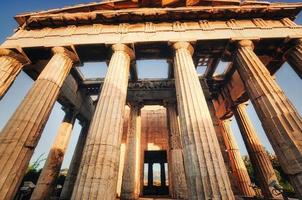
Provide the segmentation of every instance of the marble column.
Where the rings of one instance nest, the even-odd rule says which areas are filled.
[[[148,187],[151,188],[152,188],[153,184],[153,163],[148,163]]]
[[[82,126],[82,130],[81,131],[76,145],[68,171],[67,175],[65,179],[61,194],[60,195],[60,200],[69,200],[71,197],[74,186],[79,169],[82,156],[87,137],[88,128],[89,126],[89,122],[80,122]]]
[[[253,190],[251,181],[246,167],[241,156],[240,151],[235,138],[231,130],[230,124],[231,120],[223,120],[222,122],[222,126],[224,131],[223,135],[231,163],[231,166],[232,174],[236,180],[237,187],[239,191],[239,195],[242,196],[247,197],[251,197],[255,196],[255,191]]]
[[[12,199],[18,188],[27,169],[29,162],[49,116],[53,106],[57,99],[61,87],[71,68],[76,60],[76,55],[61,47],[52,48],[54,55],[41,73],[31,89],[1,132],[0,137],[0,200]]]
[[[75,111],[68,109],[67,108],[65,116],[60,126],[58,131],[54,142],[51,148],[47,158],[44,166],[38,180],[35,188],[31,196],[31,200],[36,200],[49,199],[54,190],[56,186],[56,180],[59,175],[61,167],[67,147],[68,146],[73,127],[76,118]]]
[[[246,111],[246,104],[242,103],[233,107],[233,112],[240,130],[242,136],[248,152],[253,168],[254,168],[256,177],[259,182],[262,193],[265,199],[282,199],[282,196],[276,194],[271,190],[274,189],[268,186],[273,181],[278,181],[274,170],[271,162],[264,148],[261,143],[251,122]]]
[[[302,80],[302,39],[299,39],[295,41],[295,46],[291,49],[288,52],[286,56],[287,58],[288,63],[291,65],[294,70],[299,76]]]
[[[161,183],[161,187],[165,187],[166,185],[166,178],[165,167],[165,163],[161,162],[163,163],[160,163],[160,175]]]
[[[7,49],[4,49],[0,48],[0,101],[14,81],[17,76],[20,72],[23,66],[24,65],[29,63],[29,62],[23,55],[19,54]]]
[[[111,58],[106,76],[90,128],[88,134],[88,138],[81,163],[81,167],[78,175],[73,194],[71,199],[77,200],[84,199],[93,199],[114,200],[116,197],[116,193],[120,155],[120,149],[122,137],[123,119],[126,101],[130,64],[131,60],[134,56],[133,51],[125,45],[121,44],[116,44],[112,46],[113,54]]]
[[[168,184],[172,185],[172,189],[171,194],[173,198],[180,199],[187,199],[187,186],[185,176],[184,163],[182,151],[182,147],[180,137],[180,130],[177,113],[176,110],[176,104],[168,103],[166,107],[167,109],[167,118],[169,130],[169,142],[170,160],[169,167],[171,182]]]
[[[234,199],[234,197],[219,146],[218,142],[202,88],[201,87],[192,57],[193,52],[193,48],[188,42],[177,42],[172,46],[175,50],[174,65],[174,73],[180,123],[181,131],[181,142],[183,147],[185,170],[188,187],[188,198],[192,200],[197,199]]]
[[[267,136],[270,141],[283,170],[289,176],[297,194],[302,200],[302,121],[300,116],[289,100],[285,95],[269,72],[253,51],[253,43],[249,40],[243,40],[238,43],[238,50],[236,51],[235,60],[237,64],[239,73],[245,85],[248,94],[265,131]]]
[[[205,79],[204,78],[201,82],[202,89],[203,89],[206,100],[210,113],[217,138],[219,143],[220,149],[221,150],[224,162],[225,165],[227,170],[228,176],[230,180],[231,185],[234,195],[238,195],[239,193],[238,189],[236,185],[236,181],[233,175],[232,174],[231,167],[231,163],[230,159],[224,139],[223,135],[224,133],[221,120],[217,117],[216,112],[210,93],[209,88],[207,84]]]
[[[141,121],[140,112],[141,106],[132,102],[130,105],[130,114],[128,130],[125,158],[123,176],[122,180],[121,199],[126,200],[134,200],[139,198],[140,190],[140,172],[141,168],[140,164],[141,164],[140,160],[141,154],[140,156],[141,148]]]

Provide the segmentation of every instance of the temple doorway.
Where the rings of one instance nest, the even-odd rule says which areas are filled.
[[[169,190],[168,173],[167,152],[167,151],[160,150],[158,151],[145,151],[144,154],[144,180],[143,195],[156,195],[154,196],[163,195],[169,195]]]

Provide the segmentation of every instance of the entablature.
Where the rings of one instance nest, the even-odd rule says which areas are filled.
[[[175,86],[173,79],[146,79],[142,80],[134,81],[129,81],[128,85],[127,96],[127,102],[140,102],[146,105],[163,105],[167,101],[171,101],[176,99]],[[105,79],[98,78],[100,79],[88,79],[84,80],[80,85],[80,89],[82,90],[89,96],[99,95],[100,91],[102,88]]]
[[[243,37],[247,37],[270,38],[291,36],[297,35],[301,36],[301,27],[288,18],[282,18],[277,20],[273,19],[253,18],[248,19],[243,19],[215,20],[205,19],[197,21],[192,20],[188,21],[160,22],[148,22],[131,24],[127,23],[112,24],[72,25],[65,24],[63,27],[48,27],[36,29],[20,29],[3,43],[4,46],[14,46],[18,42],[21,47],[33,47],[41,45],[48,46],[57,46],[61,43],[78,45],[85,44],[102,44],[125,43],[150,42],[175,41],[179,40],[180,35],[187,41],[201,40],[220,39]],[[286,34],[279,33],[286,30]]]
[[[127,97],[127,102],[140,102],[146,105],[164,105],[165,102],[174,101],[176,98],[175,83],[174,79],[142,79],[144,80],[132,81],[130,80],[128,84]],[[84,93],[89,96],[95,96],[99,95],[103,85],[105,79],[99,78],[95,79],[83,79],[79,86]],[[212,98],[216,97],[220,95],[221,90],[226,84],[225,80],[212,80],[210,81],[200,76],[199,78],[200,82],[204,81],[206,80],[209,87],[211,96]],[[239,89],[236,98],[239,98],[241,93],[241,88],[235,88]]]

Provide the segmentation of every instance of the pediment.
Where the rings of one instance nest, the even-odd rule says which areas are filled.
[[[260,18],[283,18],[287,17],[293,20],[300,11],[302,7],[302,3],[271,3],[263,1],[245,1],[240,4],[240,0],[114,0],[112,1],[96,2],[92,3],[80,4],[72,6],[44,11],[19,14],[15,18],[20,27],[26,27],[30,29],[49,27],[57,27],[69,25],[102,24],[129,23],[174,21],[203,20],[239,19]]]
[[[109,0],[100,2],[95,2],[70,6],[62,8],[48,10],[46,11],[33,12],[18,14],[15,18],[19,25],[25,23],[26,19],[31,16],[40,15],[47,15],[65,13],[78,13],[98,11],[102,10],[106,11],[111,10],[121,10],[137,8],[156,8],[175,7],[198,6],[203,5],[207,6],[224,5],[238,5],[240,2],[240,0]]]

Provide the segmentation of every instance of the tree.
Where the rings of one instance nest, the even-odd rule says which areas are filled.
[[[22,181],[22,186],[25,180],[26,181],[30,181],[34,183],[35,184],[37,183],[39,176],[42,170],[40,167],[41,163],[45,161],[46,160],[45,156],[43,159],[44,153],[40,155],[33,163],[29,165],[25,175]]]
[[[274,169],[278,180],[280,185],[282,186],[284,190],[283,190],[287,197],[295,197],[295,194],[294,189],[290,183],[289,181],[289,177],[285,174],[281,167],[276,155],[273,154],[267,151],[266,152],[269,157]],[[252,182],[254,182],[259,188],[259,183],[255,175],[255,172],[251,163],[249,156],[243,156],[242,158],[245,164],[249,175]]]

